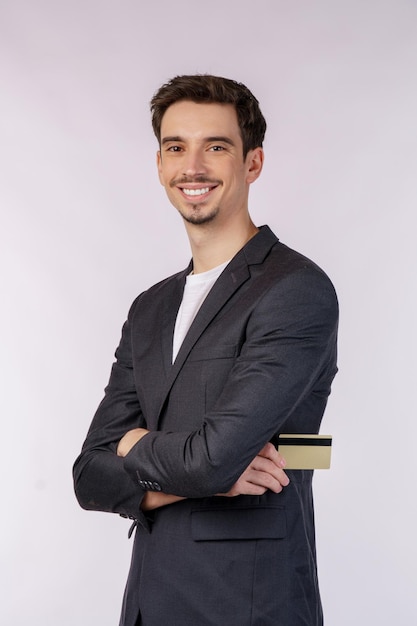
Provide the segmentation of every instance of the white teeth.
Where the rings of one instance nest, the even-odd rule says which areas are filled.
[[[210,188],[208,186],[207,188],[195,189],[190,189],[184,188],[182,189],[183,193],[184,193],[189,196],[197,196],[202,195],[209,192],[210,190]]]

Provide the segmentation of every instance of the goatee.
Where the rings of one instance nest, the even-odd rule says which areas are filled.
[[[190,214],[186,214],[181,211],[179,211],[184,220],[190,224],[199,225],[207,224],[211,222],[215,219],[219,212],[219,208],[217,207],[207,214],[199,212],[200,208],[198,205],[193,205],[194,212]]]

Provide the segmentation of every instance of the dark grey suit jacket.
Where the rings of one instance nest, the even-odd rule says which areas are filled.
[[[317,433],[336,370],[337,299],[329,278],[311,261],[280,243],[268,227],[262,227],[226,267],[201,307],[175,360],[171,365],[173,330],[189,268],[149,289],[136,299],[128,316],[104,398],[97,411],[81,453],[74,466],[75,491],[83,508],[115,512],[138,521],[131,567],[122,610],[121,626],[172,626],[321,626],[322,614],[317,581],[311,471],[288,471],[292,483],[281,493],[229,498],[212,495],[227,492],[265,443],[280,433]],[[140,510],[140,502],[147,488],[187,497],[184,501],[160,509],[146,516]],[[126,431],[141,425],[151,430],[123,460],[115,455],[117,443]]]

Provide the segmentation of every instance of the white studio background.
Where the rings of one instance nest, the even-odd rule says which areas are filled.
[[[148,102],[159,85],[179,73],[209,72],[239,79],[255,91],[268,122],[265,171],[251,192],[251,213],[258,224],[268,223],[283,241],[314,259],[330,274],[339,293],[341,310],[339,370],[322,430],[334,436],[332,471],[316,473],[315,482],[320,578],[327,626],[417,624],[416,474],[414,461],[416,434],[416,252],[414,215],[417,205],[417,2],[410,0],[261,0],[163,1],[148,3],[137,0],[0,0],[0,79],[1,431],[0,620],[7,625],[77,626],[116,625],[132,547],[127,538],[129,523],[117,516],[81,511],[73,496],[71,469],[106,383],[123,322],[132,299],[147,286],[185,266],[190,256],[182,224],[158,183],[155,167],[156,142],[151,132]]]

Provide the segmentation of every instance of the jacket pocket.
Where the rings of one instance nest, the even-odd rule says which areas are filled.
[[[231,540],[282,539],[286,534],[286,518],[285,509],[281,507],[247,507],[198,509],[191,512],[191,530],[192,538],[196,541]]]

